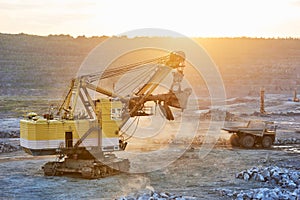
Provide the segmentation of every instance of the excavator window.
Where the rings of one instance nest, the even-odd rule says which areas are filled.
[[[120,108],[112,108],[111,111],[111,119],[117,121],[122,120],[122,109]]]

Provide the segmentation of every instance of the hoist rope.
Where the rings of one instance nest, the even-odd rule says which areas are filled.
[[[85,77],[87,78],[89,82],[93,82],[98,80],[100,79],[104,79],[108,78],[113,77],[124,74],[129,71],[140,68],[144,67],[146,64],[157,63],[161,62],[167,59],[168,57],[169,56],[158,57],[160,58],[151,59],[146,61],[136,62],[138,63],[129,64],[114,68],[99,72],[92,73],[87,75],[83,75],[78,78]]]
[[[124,141],[126,141],[130,139],[132,136],[133,138],[133,136],[135,133],[138,127],[139,122],[140,118],[141,117],[136,117],[138,118],[136,126],[134,130],[128,138],[124,139]],[[127,135],[127,134],[126,133],[126,135]]]

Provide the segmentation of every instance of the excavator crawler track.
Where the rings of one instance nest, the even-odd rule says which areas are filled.
[[[68,159],[61,162],[54,161],[52,162],[48,162],[42,167],[44,171],[44,176],[56,176],[67,175],[85,178],[88,179],[93,179],[102,178],[118,174],[122,172],[129,172],[130,164],[128,159],[122,159],[116,158],[112,160],[106,161],[105,160],[101,162],[94,160],[88,160]]]

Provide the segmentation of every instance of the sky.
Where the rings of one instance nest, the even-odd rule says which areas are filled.
[[[122,35],[126,32],[138,29],[148,28],[167,29],[189,37],[289,37],[300,38],[300,0],[181,0],[77,0],[0,0],[0,33],[24,33],[38,35],[61,34],[68,34],[75,37],[83,35],[88,37],[105,35],[109,36],[116,35]]]

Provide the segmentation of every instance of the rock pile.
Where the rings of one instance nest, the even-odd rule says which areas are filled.
[[[299,112],[286,112],[274,113],[274,112],[269,114],[273,115],[286,116],[299,116],[300,114]]]
[[[266,113],[262,114],[262,113],[256,111],[251,114],[254,116],[264,117],[271,116],[299,116],[300,114],[300,113],[290,112],[282,112],[276,113],[272,112],[268,113],[270,112]]]
[[[263,182],[267,182],[273,185],[277,185],[283,188],[289,188],[294,189],[300,187],[300,172],[298,171],[292,171],[285,168],[281,168],[276,166],[269,166],[271,167],[261,168],[253,167],[252,169],[244,170],[236,174],[236,178],[243,179],[247,181],[251,180]]]
[[[227,111],[226,112],[218,109],[212,109],[207,112],[200,115],[200,120],[205,120],[220,121],[224,121],[222,120],[229,121],[234,121],[236,120],[236,116],[233,114]]]
[[[16,118],[3,118],[5,119],[0,119],[0,128],[1,126],[0,134],[0,138],[19,138],[20,136],[20,130],[19,132],[20,127],[19,123],[20,119]]]
[[[287,190],[284,190],[278,187],[273,189],[268,188],[264,188],[252,189],[248,191],[234,191],[227,189],[225,189],[219,190],[220,195],[223,196],[227,196],[234,199],[241,200],[248,199],[267,200],[296,200],[300,199],[300,189],[296,189],[292,192]]]
[[[246,181],[256,181],[269,183],[274,189],[266,188],[262,188],[254,189],[247,191],[239,191],[239,192],[226,189],[223,189],[219,191],[222,196],[227,196],[232,198],[241,199],[292,199],[296,200],[300,199],[300,171],[295,171],[284,168],[282,168],[275,166],[271,166],[263,168],[254,167],[250,169],[242,171],[236,174],[236,178],[245,180]]]
[[[292,144],[300,144],[300,139],[296,138],[276,138],[274,142],[275,145],[279,145]]]
[[[20,132],[18,131],[0,131],[0,138],[19,138],[20,136]]]
[[[163,192],[152,192],[152,191],[148,193],[144,193],[136,196],[131,196],[121,197],[116,200],[194,200],[199,199],[196,197],[186,196],[171,194],[173,193]]]
[[[183,138],[174,139],[169,141],[164,142],[166,143],[173,144],[188,144],[201,145],[205,142],[206,143],[208,143],[216,145],[229,145],[230,143],[231,142],[227,139],[222,137],[218,138],[213,138],[215,137],[206,138],[210,136],[198,135],[197,135],[193,138],[189,137]],[[160,141],[161,144],[164,141]]]
[[[0,142],[0,153],[4,153],[16,151],[20,149],[20,147],[17,147],[4,142]]]

